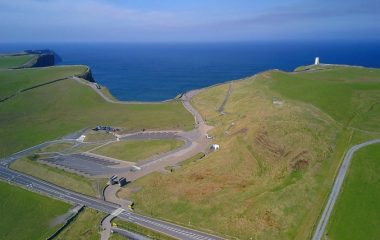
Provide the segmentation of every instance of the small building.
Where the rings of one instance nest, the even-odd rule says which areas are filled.
[[[119,180],[119,186],[121,187],[127,184],[127,181],[125,177],[121,177]]]
[[[211,150],[215,151],[220,149],[220,146],[217,144],[212,144],[210,148]]]
[[[320,60],[319,57],[316,57],[315,60],[315,65],[319,65],[320,64]]]
[[[114,184],[118,183],[117,176],[118,175],[114,175],[109,178],[109,183],[110,185],[114,185]]]

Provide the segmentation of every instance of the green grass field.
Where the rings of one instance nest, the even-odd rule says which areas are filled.
[[[0,138],[0,156],[4,157],[12,153],[37,144],[44,141],[54,139],[75,131],[88,127],[93,127],[97,125],[111,125],[117,127],[123,128],[127,131],[134,131],[144,129],[183,129],[188,130],[193,127],[193,119],[190,113],[183,107],[181,103],[176,101],[160,104],[132,104],[128,105],[118,104],[113,104],[106,102],[92,89],[74,80],[65,80],[33,89],[33,90],[21,93],[10,99],[0,103],[0,122],[4,127],[0,129],[0,135],[8,138]],[[20,75],[19,78],[27,81],[29,75]],[[0,89],[2,89],[2,81],[0,81]]]
[[[183,146],[184,142],[179,140],[171,139],[164,140],[147,140],[125,141],[121,141],[106,145],[91,152],[98,154],[114,158],[131,162],[135,162],[146,159],[155,155],[167,152]]]
[[[4,55],[0,55],[0,69],[4,69],[18,67],[28,62],[34,58],[36,57],[36,55],[28,54],[27,55],[11,56]]]
[[[61,232],[55,239],[60,240],[96,240],[100,239],[100,222],[106,214],[97,211],[89,208],[85,208],[76,218],[76,219],[67,226],[66,229]]]
[[[231,96],[225,107],[225,116],[215,112],[223,101],[228,89],[227,84],[207,89],[195,97],[192,102],[206,120],[215,127],[210,133],[221,146],[220,150],[168,174],[153,173],[132,183],[119,194],[135,201],[135,211],[168,220],[187,226],[242,239],[308,239],[323,207],[344,153],[352,143],[378,136],[349,128],[355,127],[373,131],[380,130],[380,123],[376,120],[380,113],[376,104],[380,87],[379,70],[339,68],[307,73],[266,72],[256,78],[234,82]],[[285,102],[281,107],[271,102],[274,97]]]
[[[8,184],[0,181],[0,216],[1,214],[0,223],[0,239],[7,239],[27,240],[32,239],[45,239],[53,233],[59,226],[52,226],[52,221],[57,217],[67,212],[71,206],[69,204],[46,197]]]
[[[355,153],[345,180],[342,191],[335,205],[327,231],[327,237],[324,239],[338,240],[349,239],[380,239],[380,230],[378,227],[380,223],[380,161],[380,144],[376,144],[364,148]]]

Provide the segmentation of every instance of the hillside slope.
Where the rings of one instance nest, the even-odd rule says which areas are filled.
[[[379,131],[379,123],[375,121],[379,113],[377,96],[380,85],[379,70],[365,69],[338,68],[319,72],[289,73],[274,71],[267,72],[251,78],[232,83],[232,92],[227,101],[222,115],[218,111],[228,92],[229,84],[208,88],[195,97],[193,103],[208,122],[216,127],[209,133],[214,137],[214,143],[220,144],[220,150],[169,174],[156,173],[136,181],[119,194],[135,200],[136,211],[170,220],[184,225],[212,231],[221,234],[242,239],[306,239],[310,237],[315,223],[322,208],[345,150],[351,145],[353,133],[359,132],[362,139],[368,138],[365,131],[359,131],[350,127],[361,128],[368,131]]]

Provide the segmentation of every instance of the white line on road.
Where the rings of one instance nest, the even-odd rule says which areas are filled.
[[[115,217],[116,217],[124,211],[126,211],[122,208],[119,208],[117,209],[113,212],[110,214]]]

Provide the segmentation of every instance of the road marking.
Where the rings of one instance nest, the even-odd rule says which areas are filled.
[[[116,217],[124,211],[126,211],[122,208],[119,208],[117,209],[113,212],[110,214],[115,217]]]
[[[164,229],[184,235],[194,239],[207,239],[212,240],[212,238],[207,238],[209,237],[202,236],[196,233],[194,233],[185,229],[178,228],[174,226],[168,226],[164,224],[158,223],[154,221],[142,218],[142,217],[133,216],[133,218],[134,218],[143,222],[147,222],[148,223]]]

